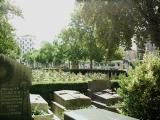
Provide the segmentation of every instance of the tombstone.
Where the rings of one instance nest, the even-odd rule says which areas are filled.
[[[89,81],[88,84],[88,90],[92,92],[94,92],[101,91],[107,89],[111,89],[111,81],[109,80],[92,80],[94,81]]]
[[[49,108],[48,104],[40,95],[36,94],[30,94],[31,110],[34,111],[36,109],[42,110],[46,112],[47,112]]]
[[[60,90],[62,91],[58,91],[54,92],[54,101],[60,104],[66,108],[66,109],[70,109],[74,110],[72,109],[77,109],[83,107],[87,107],[91,105],[91,99],[88,97],[84,95],[77,91],[69,90]]]
[[[84,95],[77,91],[67,90],[63,90],[59,91],[55,91],[54,94],[54,102],[52,102],[51,108],[55,115],[60,118],[63,119],[64,119],[64,111],[71,110],[72,110],[89,107],[91,104],[91,99],[88,97]]]
[[[29,97],[29,88],[31,84],[31,70],[26,67],[25,66],[20,64],[6,56],[0,54],[0,120],[31,120],[31,109]]]
[[[93,104],[98,107],[102,105],[100,104],[104,104],[106,107],[106,109],[116,112],[117,112],[117,107],[113,107],[113,105],[117,103],[117,102],[121,100],[121,98],[116,92],[112,91],[111,86],[111,81],[109,80],[96,80],[88,82],[88,96],[91,97],[92,101],[93,99]]]

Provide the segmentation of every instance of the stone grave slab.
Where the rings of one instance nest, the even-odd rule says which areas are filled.
[[[29,95],[29,88],[31,84],[31,70],[23,65],[20,64],[6,56],[0,54],[0,120],[30,120],[31,118],[31,109]]]
[[[58,91],[54,92],[54,101],[65,107],[67,109],[76,109],[84,107],[87,107],[91,105],[91,99],[88,97],[84,95],[77,91],[67,90],[60,90],[62,91]]]
[[[115,92],[110,91],[112,90],[107,89],[105,90],[98,92],[93,93],[93,95],[95,99],[96,100],[103,103],[107,105],[109,105],[121,100],[121,97]]]
[[[63,90],[59,91],[55,91],[54,94],[54,102],[52,102],[51,109],[55,114],[55,115],[63,120],[64,118],[64,111],[67,111],[77,109],[89,107],[91,104],[91,99],[88,97],[84,95],[77,91],[67,90]]]
[[[30,94],[31,108],[33,113],[34,112],[35,112],[32,116],[33,119],[36,120],[52,120],[53,119],[53,115],[52,111],[49,110],[49,108],[48,104],[40,95],[36,94]],[[38,115],[36,114],[39,113]],[[34,115],[35,114],[37,115]]]
[[[108,103],[113,102],[115,101],[115,102],[121,99],[119,95],[115,92],[111,90],[111,82],[108,80],[93,80],[95,81],[90,81],[88,84],[88,94],[93,100],[101,102],[106,104],[106,103],[110,104]]]
[[[56,102],[52,102],[51,105],[51,109],[55,115],[61,119],[62,120],[64,119],[64,112],[67,111],[65,107]]]
[[[109,111],[101,109],[97,109],[93,108],[94,109],[82,109],[70,111],[64,113],[64,120],[139,120],[137,119],[126,116],[122,115]]]
[[[39,95],[35,94],[30,94],[31,110],[32,108],[32,110],[36,109],[40,109],[44,111],[48,111],[49,107],[47,102]]]

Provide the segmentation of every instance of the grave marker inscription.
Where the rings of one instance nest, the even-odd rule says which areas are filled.
[[[31,81],[31,70],[26,67],[20,64],[6,56],[0,54],[0,120],[2,119],[7,120],[31,120],[31,111],[29,95],[29,88],[31,84],[30,79]]]

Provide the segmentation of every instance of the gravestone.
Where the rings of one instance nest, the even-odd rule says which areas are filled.
[[[49,108],[48,104],[40,95],[36,94],[30,94],[31,110],[34,111],[36,109],[45,111],[46,112],[47,112]]]
[[[107,89],[111,89],[111,81],[109,80],[92,80],[94,81],[89,81],[88,84],[88,90],[92,91],[90,92],[94,92],[101,91]]]
[[[111,81],[109,80],[93,80],[95,81],[90,81],[88,84],[88,96],[91,97],[92,101],[93,99],[93,104],[97,106],[97,107],[101,107],[100,106],[103,107],[103,106],[101,106],[102,104],[106,106],[105,107],[107,107],[106,109],[116,112],[117,112],[117,105],[116,108],[114,105],[120,101],[121,99],[121,97],[115,92],[111,89]]]
[[[77,91],[69,90],[62,90],[60,91],[55,91],[54,94],[54,101],[60,104],[66,108],[67,109],[73,109],[71,110],[80,108],[84,107],[87,107],[91,105],[91,99],[88,97],[84,95]]]
[[[31,70],[26,67],[25,66],[20,64],[6,56],[0,54],[0,120],[31,120],[31,109],[29,95],[29,88],[31,84]]]
[[[59,91],[55,91],[54,94],[54,102],[52,102],[51,108],[55,115],[60,118],[63,119],[64,119],[64,111],[71,110],[79,109],[83,108],[87,108],[87,107],[91,106],[91,99],[88,97],[84,95],[77,91],[69,90],[63,90]]]

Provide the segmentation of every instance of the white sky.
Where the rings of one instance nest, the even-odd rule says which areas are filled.
[[[56,36],[70,21],[70,16],[74,9],[75,1],[76,0],[10,0],[21,9],[23,13],[24,19],[20,18],[21,17],[16,17],[13,19],[11,21],[13,25],[16,30],[16,34],[19,36],[20,35],[24,35],[29,34],[35,36],[36,38],[35,44],[36,48],[39,48],[42,41],[53,41],[53,40]]]

